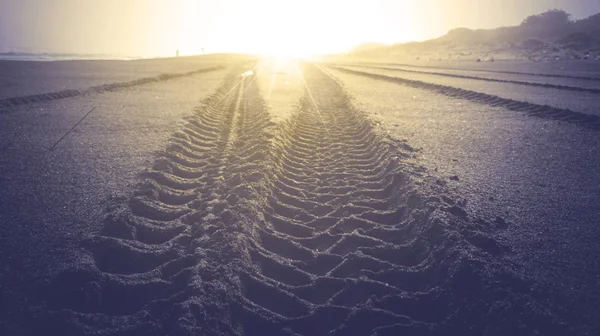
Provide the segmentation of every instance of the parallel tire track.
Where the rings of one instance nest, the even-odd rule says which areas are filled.
[[[564,121],[575,124],[594,130],[600,130],[600,116],[594,115],[548,106],[513,100],[479,92],[448,86],[397,77],[386,76],[363,71],[359,71],[337,66],[332,66],[332,68],[348,73],[361,76],[395,83],[421,89],[425,89],[439,93],[449,97],[465,99],[477,103],[493,106],[500,106],[509,110],[522,112],[532,116],[548,119]]]
[[[238,67],[217,92],[187,120],[187,124],[175,134],[163,155],[157,159],[153,167],[144,173],[145,179],[128,203],[108,216],[101,233],[89,239],[84,246],[89,252],[88,266],[84,269],[67,270],[58,277],[47,291],[49,309],[55,312],[45,321],[67,334],[133,334],[154,335],[177,334],[189,329],[204,334],[235,334],[231,322],[227,317],[222,305],[231,294],[222,272],[230,273],[228,264],[236,254],[235,216],[230,209],[240,198],[243,179],[236,171],[251,172],[261,161],[260,153],[268,150],[265,130],[270,124],[252,79],[238,77],[244,70]],[[211,315],[211,325],[204,325],[195,319],[201,315]],[[67,319],[57,318],[56,314],[71,316]]]
[[[470,71],[477,72],[496,73],[517,75],[534,76],[540,77],[559,78],[582,80],[593,81],[600,81],[600,77],[577,76],[557,74],[541,73],[520,72],[514,71],[497,70],[485,69],[461,68],[441,67],[410,64],[386,63],[375,63],[377,65],[398,66],[413,67],[417,68],[432,69],[448,70],[457,71]],[[356,65],[360,66],[369,65],[373,65],[374,63],[354,63],[346,65]]]
[[[401,334],[444,335],[517,334],[535,329],[547,334],[559,329],[553,323],[555,317],[529,311],[529,289],[527,284],[497,262],[507,250],[491,235],[501,227],[481,220],[474,223],[460,206],[417,191],[401,160],[406,155],[379,135],[364,114],[353,108],[341,86],[313,65],[303,65],[306,94],[291,119],[274,126],[253,77],[230,76],[221,87],[176,135],[127,204],[107,217],[103,232],[87,241],[88,258],[86,267],[64,271],[47,289],[49,311],[37,325],[71,335],[391,335]],[[521,312],[534,313],[538,325],[531,327]],[[504,323],[507,315],[513,324]]]
[[[512,84],[546,88],[581,92],[600,93],[600,89],[579,87],[575,86],[558,85],[554,84],[530,82],[513,80],[508,80],[464,75],[445,73],[441,72],[421,71],[399,68],[395,68],[376,66],[364,66],[358,65],[357,67],[369,68],[392,71],[430,75],[466,79]]]
[[[499,228],[494,224],[479,220],[477,226],[470,224],[466,212],[456,204],[448,205],[416,191],[401,162],[403,155],[376,133],[370,121],[350,104],[348,97],[336,82],[314,66],[305,65],[303,70],[307,90],[298,111],[276,131],[270,156],[270,172],[254,191],[253,208],[255,219],[248,223],[247,266],[239,270],[241,296],[234,303],[233,317],[247,335],[395,335],[403,333],[425,335],[480,334],[487,330],[515,331],[514,326],[499,325],[484,307],[511,299],[507,292],[513,291],[515,296],[524,294],[519,282],[511,273],[490,261],[506,252],[505,248],[489,234]],[[464,325],[465,321],[482,321],[471,325]],[[493,288],[494,295],[485,294]],[[550,323],[539,327],[545,330]]]
[[[359,307],[371,300],[402,293],[407,288],[429,288],[428,282],[419,284],[414,280],[435,267],[429,239],[419,237],[419,233],[426,232],[432,224],[419,221],[429,216],[403,207],[413,195],[409,193],[406,177],[388,145],[374,133],[368,120],[350,110],[348,100],[339,87],[321,73],[305,69],[308,90],[298,112],[286,123],[279,128],[272,151],[273,169],[265,184],[260,210],[264,217],[264,224],[255,228],[250,250],[252,269],[240,275],[242,294],[238,315],[246,334],[257,334],[256,330],[271,334],[289,334],[285,330],[303,335],[350,334],[350,327],[355,334],[370,334],[375,328],[405,322],[409,319],[393,309],[364,310]],[[393,251],[407,251],[410,255],[400,256]],[[248,321],[261,321],[260,325]]]
[[[201,73],[214,71],[222,69],[224,68],[221,66],[214,66],[184,73],[164,74],[154,77],[143,78],[131,81],[114,83],[95,86],[84,89],[70,89],[34,95],[22,96],[0,99],[0,114],[4,108],[5,109],[32,103],[42,103],[60,99],[70,98],[87,94],[102,93],[145,84],[189,76]]]

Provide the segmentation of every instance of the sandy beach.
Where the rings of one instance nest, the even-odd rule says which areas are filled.
[[[6,102],[0,111],[0,335],[26,335],[140,335],[593,335],[600,330],[599,264],[596,259],[600,194],[599,137],[600,75],[570,63],[557,70],[556,64],[495,63],[491,65],[406,64],[367,60],[313,62],[239,55],[209,55],[198,57],[129,61],[1,62],[0,100]],[[68,98],[52,94],[67,90],[78,91]]]

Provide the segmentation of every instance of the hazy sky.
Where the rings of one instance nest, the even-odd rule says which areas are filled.
[[[375,41],[387,43],[429,39],[443,35],[450,29],[459,27],[486,28],[518,24],[527,16],[555,8],[564,9],[578,19],[600,12],[600,0],[318,0],[0,0],[0,51],[22,51],[102,54],[130,56],[156,56],[173,55],[178,48],[182,54],[199,53],[202,47],[211,52],[224,51],[305,54],[342,51],[365,41]]]

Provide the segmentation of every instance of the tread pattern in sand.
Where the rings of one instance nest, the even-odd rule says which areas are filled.
[[[417,192],[402,163],[405,152],[400,152],[378,135],[369,119],[353,108],[342,87],[325,73],[310,65],[303,66],[307,91],[296,114],[277,130],[272,151],[273,169],[262,189],[257,190],[258,210],[264,217],[264,224],[251,226],[249,251],[251,266],[240,273],[242,297],[234,303],[235,320],[248,336],[263,333],[278,335],[389,335],[401,333],[432,335],[442,332],[464,332],[460,317],[452,312],[463,304],[476,310],[479,304],[464,304],[477,292],[489,286],[484,279],[499,270],[486,269],[484,260],[505,253],[503,245],[484,232],[493,226],[481,220],[482,231],[457,224],[468,221],[466,212],[457,205],[445,206]],[[479,261],[470,259],[477,254]]]
[[[452,70],[455,71],[467,71],[487,73],[495,73],[516,75],[535,76],[540,77],[557,78],[574,79],[578,80],[595,81],[600,81],[600,77],[580,76],[561,74],[541,73],[512,71],[504,70],[482,69],[455,67],[432,66],[420,65],[413,64],[391,63],[370,63],[365,62],[361,63],[353,63],[361,66],[367,65],[376,66],[386,66],[403,67],[401,66],[409,67],[427,69]]]
[[[124,332],[162,335],[185,327],[180,320],[195,309],[194,301],[198,284],[203,283],[203,292],[211,287],[209,278],[216,277],[220,267],[228,267],[226,253],[228,225],[233,224],[234,219],[229,208],[243,192],[229,193],[233,185],[242,183],[240,176],[225,173],[231,171],[250,171],[261,159],[260,153],[266,149],[267,143],[261,133],[269,121],[261,104],[251,78],[239,78],[242,68],[237,67],[217,92],[204,102],[188,120],[185,126],[174,134],[165,152],[155,161],[154,166],[143,173],[144,180],[128,203],[107,216],[102,232],[86,241],[85,246],[91,257],[88,268],[69,270],[60,275],[49,294],[49,308],[58,311],[69,311],[79,322],[60,327],[64,329],[75,328],[85,335],[90,316],[104,316],[98,323],[109,329],[116,328]],[[218,298],[215,307],[228,300],[220,279],[214,285]],[[154,320],[162,320],[160,327],[139,315],[150,314]],[[232,333],[231,327],[224,326],[225,331],[216,326],[213,332]],[[133,319],[136,323],[126,322]],[[204,293],[208,297],[214,294]]]
[[[338,66],[332,66],[332,68],[348,73],[371,78],[405,85],[416,88],[430,90],[444,95],[450,97],[464,99],[477,103],[493,106],[499,106],[514,111],[522,112],[532,116],[548,119],[564,121],[594,130],[600,130],[600,116],[589,114],[543,105],[509,99],[474,91],[459,88],[420,81],[371,73],[364,71],[360,71]]]
[[[525,306],[513,304],[515,300],[529,300],[526,283],[496,262],[507,250],[493,237],[494,223],[470,220],[464,208],[418,192],[405,169],[402,152],[378,134],[369,118],[354,108],[340,85],[313,65],[303,65],[306,92],[292,118],[278,125],[273,124],[253,76],[240,79],[238,68],[173,138],[164,154],[159,157],[130,201],[107,217],[103,231],[87,241],[88,264],[62,273],[47,290],[49,316],[35,325],[65,330],[64,334],[129,335],[393,335],[403,333],[425,335],[474,334],[495,331],[511,334],[528,327],[521,323],[505,324],[500,316],[521,313]],[[554,326],[540,315],[537,330],[547,331]],[[489,305],[500,308],[490,312]]]
[[[164,74],[154,77],[143,78],[131,81],[106,84],[91,87],[84,89],[70,89],[40,94],[0,99],[0,114],[4,111],[10,111],[10,108],[27,104],[36,103],[43,103],[55,100],[69,98],[87,94],[102,93],[155,82],[159,82],[193,75],[201,73],[219,70],[224,68],[221,66],[214,66],[200,69],[184,73]]]
[[[428,226],[417,227],[427,214],[405,208],[410,186],[398,162],[401,153],[394,156],[389,146],[375,134],[369,121],[351,109],[347,97],[339,86],[333,84],[329,78],[314,69],[305,69],[307,92],[297,113],[279,129],[272,152],[274,168],[267,182],[262,203],[265,226],[256,228],[250,251],[253,271],[240,275],[243,293],[241,317],[247,333],[256,327],[246,321],[263,320],[274,315],[279,317],[279,329],[288,328],[301,335],[347,334],[351,327],[360,335],[377,326],[361,322],[363,313],[373,315],[371,323],[402,323],[409,319],[400,312],[382,308],[366,312],[354,311],[371,300],[375,300],[407,290],[426,289],[430,287],[424,275],[433,268],[432,248],[427,239],[418,235]]]
[[[352,65],[357,67],[401,72],[448,77],[454,78],[467,79],[491,82],[513,84],[537,87],[582,92],[587,92],[596,94],[600,93],[600,89],[580,87],[576,86],[559,85],[555,84],[510,80],[463,75],[440,72],[411,70],[404,68],[387,67],[377,66]]]

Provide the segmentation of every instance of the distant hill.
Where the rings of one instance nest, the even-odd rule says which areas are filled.
[[[525,50],[549,48],[551,50],[600,51],[600,13],[581,20],[571,20],[570,15],[562,10],[553,10],[527,17],[519,26],[507,27],[502,27],[494,29],[478,29],[458,28],[451,30],[444,36],[423,42],[414,42],[375,47],[374,44],[366,44],[370,48],[357,48],[351,52],[355,55],[375,56],[379,54],[391,55],[410,51],[415,53],[444,48],[458,49],[473,47],[493,49],[518,49]]]
[[[352,49],[352,52],[357,53],[359,53],[378,49],[383,48],[389,46],[387,45],[382,43],[372,42],[368,42],[360,45]]]

